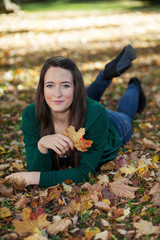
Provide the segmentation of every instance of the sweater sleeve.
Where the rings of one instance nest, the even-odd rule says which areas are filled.
[[[89,179],[89,173],[90,173],[94,174],[97,167],[103,154],[107,139],[109,123],[108,116],[106,111],[104,108],[100,108],[98,112],[95,110],[94,118],[92,114],[88,117],[84,127],[86,128],[86,132],[85,139],[88,139],[93,141],[92,147],[88,149],[88,151],[81,154],[80,164],[79,167],[75,168],[61,170],[55,171],[45,171],[41,172],[39,185],[47,187],[55,185],[64,181],[67,179],[69,179],[73,180],[76,184],[80,182],[85,181]]]
[[[21,126],[24,137],[24,139],[26,154],[27,170],[30,171],[46,171],[51,170],[52,165],[52,161],[49,153],[45,154],[42,154],[39,150],[37,146],[38,140],[39,142],[40,123],[36,122],[35,117],[35,108],[34,104],[31,104],[24,109],[22,116],[22,124]]]

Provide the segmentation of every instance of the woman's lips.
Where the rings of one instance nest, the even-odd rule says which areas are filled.
[[[65,101],[62,101],[58,100],[60,101],[57,100],[55,101],[51,101],[56,104],[60,104],[64,102]]]

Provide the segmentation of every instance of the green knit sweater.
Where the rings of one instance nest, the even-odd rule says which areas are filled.
[[[26,152],[26,157],[27,167],[28,171],[41,171],[39,185],[47,187],[55,185],[61,183],[67,179],[72,179],[76,183],[87,181],[89,177],[89,173],[95,174],[96,169],[100,166],[106,162],[115,158],[122,143],[121,139],[118,132],[111,122],[109,121],[106,109],[99,103],[89,98],[87,100],[87,112],[85,120],[83,127],[87,129],[84,138],[94,141],[92,145],[87,152],[81,152],[80,166],[69,169],[57,170],[52,170],[52,161],[49,150],[47,154],[42,154],[39,150],[37,146],[38,140],[39,142],[40,123],[36,123],[35,108],[35,104],[28,105],[23,111],[22,120],[22,129],[24,136],[24,140]]]

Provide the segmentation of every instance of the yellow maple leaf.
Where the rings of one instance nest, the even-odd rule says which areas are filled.
[[[0,209],[0,218],[5,218],[11,216],[12,213],[11,212],[9,208],[5,207],[1,208]]]
[[[101,230],[97,227],[91,227],[93,228],[89,228],[85,229],[85,236],[87,240],[89,240],[93,239],[93,237],[97,234],[101,232]]]
[[[83,137],[85,133],[85,128],[81,128],[76,132],[74,127],[73,126],[69,126],[69,128],[67,128],[67,130],[65,134],[67,137],[71,139],[73,143],[75,148],[80,151],[83,152],[88,151],[87,147],[88,148],[92,146],[93,141],[89,140],[85,140]]]
[[[151,162],[155,163],[158,163],[159,161],[159,157],[160,156],[156,155],[153,157],[153,161]]]
[[[121,173],[125,173],[126,175],[131,174],[137,171],[137,168],[133,167],[135,166],[128,165],[123,167],[122,167],[119,169]]]
[[[31,208],[24,208],[22,212],[22,221],[15,220],[14,219],[13,224],[15,228],[15,230],[13,231],[17,232],[20,236],[29,233],[34,233],[36,227],[41,230],[42,229],[46,227],[51,223],[45,219],[47,215],[46,212],[45,214],[43,208],[39,207],[36,209],[36,213],[34,215]]]

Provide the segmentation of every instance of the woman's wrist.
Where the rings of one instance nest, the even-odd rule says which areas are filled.
[[[42,143],[43,139],[43,137],[39,140],[38,144],[38,148],[40,152],[44,154],[48,153],[48,149],[44,147]]]
[[[27,185],[39,185],[40,177],[40,172],[28,172],[29,178],[27,178],[28,180]]]

